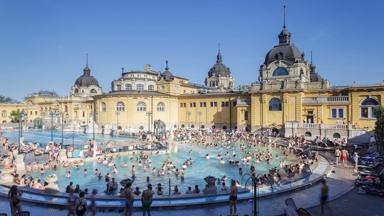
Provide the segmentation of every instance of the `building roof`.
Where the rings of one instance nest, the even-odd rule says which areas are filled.
[[[113,96],[170,96],[167,94],[155,91],[146,91],[128,90],[122,90],[120,91],[112,91],[108,93],[105,93],[101,95],[93,96],[96,97]]]
[[[122,75],[123,76],[127,74],[138,74],[136,73],[144,74],[153,75],[157,76],[158,74],[158,72],[154,71],[145,71],[133,70],[131,71],[123,72]]]
[[[93,85],[100,87],[98,82],[97,79],[90,74],[91,72],[91,71],[87,64],[86,66],[83,70],[83,75],[82,75],[76,80],[74,85],[76,86],[83,87],[87,87]]]
[[[296,62],[303,62],[304,60],[304,56],[296,46],[292,43],[290,41],[291,34],[286,27],[284,25],[283,29],[278,36],[279,38],[279,44],[273,47],[266,55],[265,59],[264,64],[267,65],[277,60],[283,60],[288,62],[292,64]]]
[[[220,50],[220,48],[218,51],[216,63],[211,67],[208,73],[208,77],[214,77],[212,76],[221,77],[230,77],[231,75],[230,69],[223,64],[222,56]]]
[[[171,81],[173,81],[175,77],[170,71],[168,65],[168,60],[166,60],[166,64],[165,71],[159,76],[163,79],[168,82]]]

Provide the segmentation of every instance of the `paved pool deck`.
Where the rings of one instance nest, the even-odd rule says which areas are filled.
[[[265,198],[260,198],[258,203],[259,215],[281,215],[284,211],[284,201],[288,198],[293,198],[295,201],[298,207],[309,208],[319,206],[319,195],[321,184],[317,184],[303,190],[287,193]],[[340,167],[332,167],[333,171],[328,175],[329,195],[330,201],[336,200],[353,189],[354,187],[353,181],[354,177],[351,166],[346,168]],[[166,216],[191,215],[208,215],[212,216],[217,215],[228,215],[229,210],[227,205],[216,204],[196,207],[186,208],[179,207],[170,209],[168,208],[152,210],[152,215]],[[42,205],[38,205],[27,203],[23,203],[23,209],[31,212],[31,215],[39,215],[45,213],[53,214],[56,216],[66,215],[66,209],[53,208]],[[239,215],[252,215],[252,201],[250,200],[239,203],[238,210]],[[0,200],[0,212],[5,212],[9,214],[10,210],[8,201],[2,197]],[[97,215],[121,215],[123,214],[116,211],[107,211],[98,213]],[[134,215],[143,215],[139,210],[135,210]],[[328,155],[330,159],[332,157]]]

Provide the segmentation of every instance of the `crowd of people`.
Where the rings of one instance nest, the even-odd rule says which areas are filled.
[[[302,137],[293,137],[284,141],[274,138],[263,132],[252,133],[239,130],[228,131],[211,129],[205,130],[177,129],[166,134],[168,138],[173,137],[175,141],[183,145],[198,145],[206,149],[215,148],[220,149],[216,155],[205,154],[205,160],[216,159],[221,165],[228,164],[237,168],[240,178],[244,173],[249,173],[256,178],[259,186],[266,185],[271,186],[283,184],[285,180],[290,180],[295,177],[310,173],[310,165],[316,161],[316,155],[304,154],[302,149],[308,142]],[[43,152],[47,154],[46,162],[29,162],[26,166],[26,174],[20,175],[14,170],[14,184],[18,186],[24,186],[36,189],[44,190],[48,183],[32,177],[30,173],[40,173],[42,177],[47,171],[54,171],[60,168],[66,169],[66,178],[71,181],[71,169],[81,170],[84,176],[92,175],[105,182],[106,188],[104,192],[108,194],[117,194],[129,200],[141,197],[144,209],[150,214],[148,204],[153,195],[161,196],[165,194],[163,185],[159,183],[153,189],[149,174],[147,177],[147,188],[142,191],[140,187],[131,188],[136,178],[136,169],[139,168],[157,177],[174,175],[183,182],[188,169],[193,166],[193,158],[188,158],[183,163],[178,165],[169,157],[165,158],[161,164],[152,165],[151,154],[139,151],[129,157],[129,163],[117,164],[115,160],[120,158],[119,154],[99,154],[95,157],[98,165],[108,169],[95,168],[95,170],[84,169],[85,159],[60,161],[60,154],[62,146],[54,143],[49,143]],[[82,211],[88,208],[83,200],[96,197],[97,191],[93,189],[91,194],[87,188],[81,189],[78,183],[75,187],[72,181],[66,188],[69,206],[68,211],[72,214],[82,215]],[[236,212],[237,189],[240,184],[239,180],[231,180],[224,176],[219,176],[216,183],[219,193],[229,193],[232,211]],[[2,137],[2,146],[9,155],[2,159],[3,167],[14,168],[14,152],[18,149],[13,145],[8,145],[8,138]],[[200,194],[204,191],[198,185],[190,186],[184,192],[179,189],[177,184],[170,190],[172,195],[193,194]],[[120,188],[115,176],[121,169],[130,174],[129,182]],[[271,167],[267,173],[257,173],[255,166],[259,163],[266,163]],[[89,141],[87,156],[95,156],[96,145]],[[287,157],[297,157],[296,162],[292,163]],[[127,201],[126,206],[134,205]],[[275,166],[276,159],[280,163]],[[276,154],[277,150],[283,154]],[[167,142],[173,142],[169,138]],[[95,209],[95,205],[89,208]]]

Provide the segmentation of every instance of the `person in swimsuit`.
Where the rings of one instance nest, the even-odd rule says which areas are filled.
[[[147,212],[149,216],[151,215],[150,212],[152,201],[153,196],[152,185],[150,184],[148,184],[147,189],[142,192],[141,202],[142,201],[143,216],[145,216]]]
[[[97,211],[96,200],[97,190],[95,189],[93,189],[91,197],[91,203],[90,207],[91,213],[92,216],[95,216]]]
[[[341,158],[343,166],[344,168],[345,166],[345,162],[349,156],[349,154],[347,150],[345,149],[344,148],[341,152]]]
[[[336,166],[338,166],[340,161],[341,153],[340,149],[337,148],[335,152],[336,164]]]
[[[127,216],[132,216],[133,206],[134,199],[131,187],[131,182],[128,182],[124,190],[125,202],[125,208],[124,215]]]
[[[231,183],[231,187],[229,195],[230,207],[230,216],[235,215],[237,215],[237,197],[238,189],[236,183],[236,181],[232,180]]]

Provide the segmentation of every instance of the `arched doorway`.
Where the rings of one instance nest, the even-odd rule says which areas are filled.
[[[278,137],[279,131],[278,129],[274,127],[275,128],[272,128],[271,132],[272,130],[272,136],[276,137],[277,135]]]

